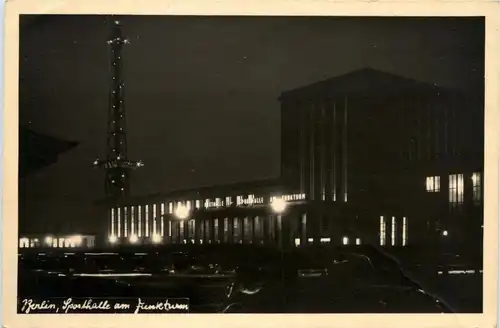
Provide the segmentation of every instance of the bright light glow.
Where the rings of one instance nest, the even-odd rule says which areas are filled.
[[[329,243],[331,240],[331,238],[320,238],[320,242],[323,243]]]
[[[301,240],[300,242],[300,238],[295,238],[294,242],[296,247],[300,246]]]
[[[116,243],[118,239],[117,238],[115,235],[111,235],[108,237],[108,241],[112,244],[115,244]]]
[[[189,215],[189,210],[186,206],[180,205],[178,205],[175,211],[175,216],[180,219],[186,219]]]
[[[83,240],[82,236],[80,235],[75,235],[71,237],[70,238],[70,243],[75,244],[73,245],[80,246],[82,244]]]
[[[356,245],[361,245],[361,239],[360,238],[356,238]]]
[[[45,237],[45,243],[48,244],[52,245],[53,243],[53,237],[49,236]]]
[[[348,245],[349,241],[349,238],[345,236],[342,241],[343,241],[343,245]]]
[[[275,198],[271,203],[271,207],[274,212],[277,213],[283,213],[286,209],[287,205],[286,201],[281,198]]]
[[[161,243],[162,241],[162,239],[160,235],[158,234],[153,234],[152,238],[152,242],[156,244]]]
[[[448,236],[448,231],[446,230],[445,229],[442,233],[443,236]]]
[[[138,242],[138,238],[137,235],[133,234],[134,235],[131,235],[129,239],[130,243],[134,244]]]

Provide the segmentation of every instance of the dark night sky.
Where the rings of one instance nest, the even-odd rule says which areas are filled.
[[[129,16],[120,18],[124,32],[133,43],[124,50],[125,102],[127,111],[129,158],[144,160],[146,166],[134,175],[132,186],[135,195],[206,185],[276,177],[279,173],[279,93],[283,91],[367,66],[421,80],[469,91],[482,88],[484,75],[484,27],[482,19],[273,18]],[[20,40],[20,121],[37,131],[82,143],[77,148],[61,156],[59,162],[27,178],[25,212],[20,218],[33,232],[80,231],[98,231],[100,225],[91,202],[103,196],[103,172],[92,169],[92,160],[105,155],[109,60],[106,40],[110,29],[104,16],[47,16],[22,18]]]

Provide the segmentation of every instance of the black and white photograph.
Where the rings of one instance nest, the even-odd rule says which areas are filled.
[[[21,315],[87,313],[184,314],[367,314],[372,313],[483,314],[483,259],[485,184],[485,47],[486,18],[482,16],[436,17],[432,16],[180,15],[94,14],[19,14],[18,95],[18,144],[17,313]]]

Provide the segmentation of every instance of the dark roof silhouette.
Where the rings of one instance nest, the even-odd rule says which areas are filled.
[[[129,204],[159,200],[163,201],[167,200],[192,198],[193,199],[197,199],[227,196],[236,193],[241,192],[242,195],[246,195],[250,193],[268,190],[274,190],[281,187],[283,182],[278,178],[272,178],[270,179],[231,183],[227,184],[204,186],[194,188],[179,190],[175,190],[145,195],[133,195],[121,201],[125,204]],[[112,199],[105,199],[97,202],[102,204],[117,201]]]
[[[76,142],[63,140],[58,138],[38,133],[24,127],[20,127],[19,132],[19,176],[23,177],[33,172],[55,163],[58,159],[58,156],[76,147],[80,143]]]
[[[441,92],[448,91],[448,89],[431,83],[422,82],[409,78],[369,68],[364,68],[355,71],[301,87],[286,91],[281,94],[280,100],[298,97],[303,98],[328,97],[333,97],[341,95],[362,95],[382,93],[394,93],[403,92],[409,90],[414,91],[419,90],[429,92]]]

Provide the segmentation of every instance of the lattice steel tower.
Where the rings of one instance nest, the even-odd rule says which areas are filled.
[[[115,20],[110,38],[107,42],[110,48],[111,61],[110,62],[110,90],[108,110],[107,139],[107,152],[105,161],[97,159],[93,162],[95,167],[104,168],[106,173],[105,178],[105,193],[108,198],[118,198],[129,195],[130,191],[130,171],[143,166],[142,161],[129,161],[127,151],[126,114],[124,103],[124,85],[122,67],[123,67],[122,50],[123,46],[130,43],[122,34],[120,22]]]

